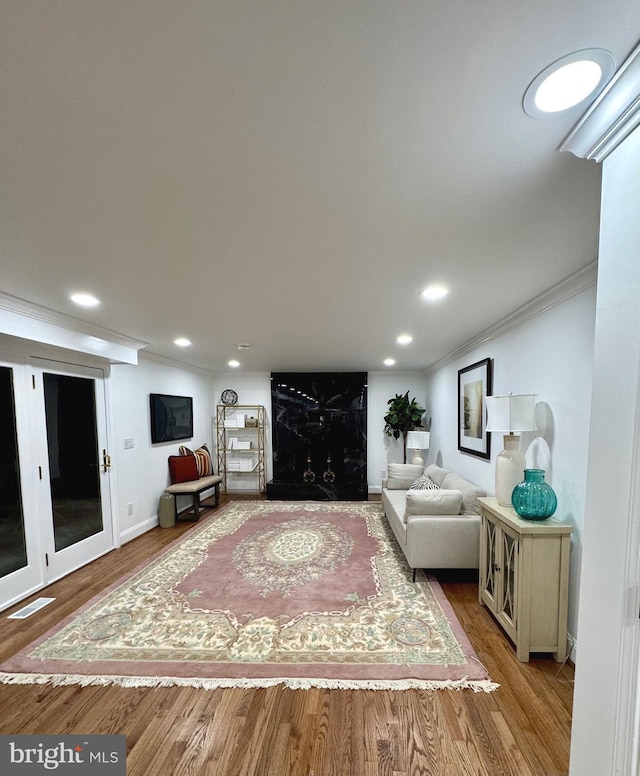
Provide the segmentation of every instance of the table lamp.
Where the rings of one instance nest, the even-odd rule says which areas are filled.
[[[421,451],[429,449],[430,437],[430,432],[415,430],[407,432],[407,448],[414,451],[414,455],[411,463],[424,466],[424,460],[420,454]]]
[[[511,498],[514,487],[524,479],[525,455],[519,449],[520,437],[516,432],[535,430],[535,412],[536,394],[491,396],[486,398],[487,418],[486,430],[493,432],[504,432],[504,450],[499,453],[496,460],[495,479],[495,494],[499,504],[506,506],[512,506]]]

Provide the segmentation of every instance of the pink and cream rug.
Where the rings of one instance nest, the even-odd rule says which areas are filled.
[[[465,688],[488,692],[496,688],[480,663],[436,579],[420,574],[416,583],[382,513],[381,504],[372,502],[244,502],[228,504],[143,565],[116,583],[20,653],[0,666],[0,683],[113,684],[124,686],[264,687],[281,682],[293,688],[321,687],[354,689]]]

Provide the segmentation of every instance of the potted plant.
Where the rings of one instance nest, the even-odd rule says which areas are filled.
[[[409,390],[405,395],[398,394],[387,402],[389,406],[388,412],[384,417],[385,426],[384,428],[385,434],[396,439],[403,437],[404,464],[406,461],[406,444],[407,432],[421,427],[421,422],[425,409],[419,406],[414,398],[409,399]]]

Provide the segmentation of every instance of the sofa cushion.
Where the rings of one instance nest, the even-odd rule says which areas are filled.
[[[424,469],[422,465],[410,464],[390,463],[387,468],[387,488],[391,490],[408,490],[413,482],[424,473]]]
[[[186,456],[190,455],[195,457],[199,477],[210,476],[213,474],[213,464],[211,454],[206,443],[194,451],[187,447],[182,445],[179,448],[179,452],[181,456]]]
[[[444,479],[442,483],[443,488],[460,490],[463,495],[461,514],[467,514],[480,515],[480,505],[477,499],[482,496],[486,496],[486,491],[470,482],[457,474],[450,472]]]
[[[406,508],[405,515],[457,515],[461,513],[461,508],[463,500],[463,495],[462,491],[454,489],[439,489],[437,490],[411,490],[407,493],[406,500]]]
[[[409,490],[436,490],[439,488],[428,475],[425,474],[420,477],[411,484]]]
[[[199,479],[195,456],[180,456],[169,456],[168,461],[170,474],[171,484],[175,484]]]
[[[450,472],[447,470],[440,467],[435,464],[431,464],[426,467],[424,474],[428,476],[440,487],[442,487],[443,480]]]

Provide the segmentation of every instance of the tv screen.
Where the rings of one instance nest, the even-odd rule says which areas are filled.
[[[151,442],[156,443],[193,438],[193,401],[191,397],[177,396],[161,394],[150,394]]]

